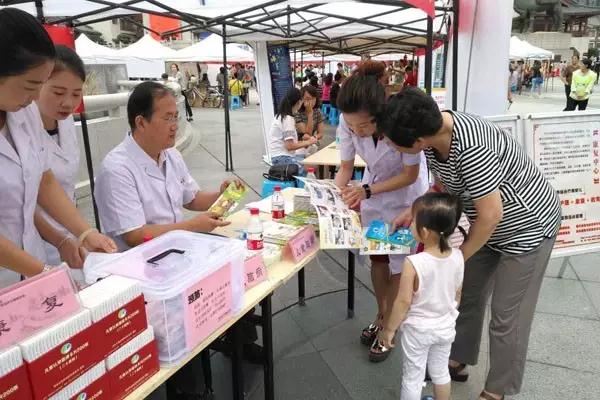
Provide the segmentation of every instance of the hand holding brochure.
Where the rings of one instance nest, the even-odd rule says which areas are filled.
[[[369,227],[364,229],[363,241],[360,254],[367,255],[402,254],[410,254],[412,250],[417,244],[409,228],[401,228],[395,232],[389,232],[389,225],[380,220],[376,220],[371,223]]]
[[[216,214],[220,217],[227,217],[239,204],[246,194],[247,190],[245,187],[241,188],[238,188],[235,182],[231,182],[226,189],[219,197],[216,202],[207,210]]]

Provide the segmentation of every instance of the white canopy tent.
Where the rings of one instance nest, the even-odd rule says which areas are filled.
[[[164,61],[172,58],[176,56],[178,52],[160,43],[149,35],[145,35],[134,43],[117,51],[117,54],[126,57],[136,57],[152,59],[159,59]]]
[[[177,51],[175,55],[169,58],[170,61],[190,61],[210,63],[223,63],[223,44],[222,37],[216,34],[212,34],[203,40],[190,46]],[[243,49],[236,44],[227,44],[227,62],[239,62],[243,63],[254,62],[254,56],[252,52]]]
[[[76,50],[79,56],[83,58],[90,57],[118,57],[116,50],[99,44],[89,39],[85,34],[81,34],[75,41]]]
[[[509,55],[510,60],[517,60],[521,59],[525,60],[530,59],[552,59],[555,55],[549,51],[535,46],[526,41],[522,40],[515,36],[512,36],[510,40]]]

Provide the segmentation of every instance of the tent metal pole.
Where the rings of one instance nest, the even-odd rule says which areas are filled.
[[[223,65],[226,71],[226,80],[224,90],[224,107],[225,129],[225,149],[226,167],[226,171],[233,171],[233,163],[231,157],[231,139],[229,105],[229,101],[228,84],[230,77],[227,69],[226,36],[226,24],[222,24],[222,29],[223,51]]]
[[[446,67],[449,49],[449,42],[446,38],[446,40],[444,40],[443,55],[443,59],[442,80],[442,87],[445,88],[446,86],[446,81],[447,69]]]
[[[43,5],[42,0],[35,0],[35,4],[37,17],[39,22],[42,24],[46,23],[45,22],[45,19],[43,9]]]
[[[453,31],[452,32],[452,76],[452,110],[457,110],[458,102],[458,62],[459,18],[459,0],[453,0],[453,17],[454,15],[452,26]]]
[[[427,44],[425,56],[425,75],[424,79],[425,83],[425,89],[427,94],[431,95],[432,91],[432,70],[433,48],[433,19],[430,17],[428,17],[427,22]]]
[[[80,113],[80,118],[86,162],[90,186],[92,203],[96,228],[100,231],[99,216],[94,192],[95,184],[93,166],[89,136],[88,126],[87,125],[87,118],[84,111]]]
[[[293,74],[294,86],[295,84],[296,73],[297,63],[297,57],[296,59],[297,50],[294,48],[293,69]]]
[[[304,79],[304,71],[303,54],[303,50],[301,50],[300,55],[300,64],[301,68],[300,77],[302,79]]]

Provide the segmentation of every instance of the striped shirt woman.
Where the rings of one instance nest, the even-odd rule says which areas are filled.
[[[504,396],[517,394],[521,388],[532,320],[545,270],[560,226],[561,212],[558,195],[517,142],[499,127],[479,117],[455,111],[440,112],[434,100],[418,88],[408,87],[389,100],[384,113],[384,133],[398,151],[414,154],[424,150],[431,171],[444,189],[463,198],[465,212],[471,223],[469,235],[461,246],[466,262],[463,289],[450,363],[450,375],[453,380],[463,382],[468,379],[467,365],[477,365],[486,303],[491,293],[491,320],[489,326],[490,366],[484,389],[478,400],[502,400]],[[395,225],[406,223],[406,215],[401,215],[394,220]],[[445,236],[450,232],[437,232]]]

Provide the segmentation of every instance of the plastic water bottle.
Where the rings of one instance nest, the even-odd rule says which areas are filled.
[[[264,248],[263,241],[263,226],[261,221],[259,217],[259,208],[250,208],[250,215],[251,213],[250,219],[247,230],[247,248],[250,250],[260,250]]]
[[[281,192],[281,187],[278,185],[274,187],[274,192],[272,196],[271,206],[272,210],[272,219],[276,220],[281,219],[285,217],[285,201],[283,196]]]
[[[314,167],[310,167],[307,169],[307,173],[306,178],[311,179],[317,179],[315,174],[315,170]]]

